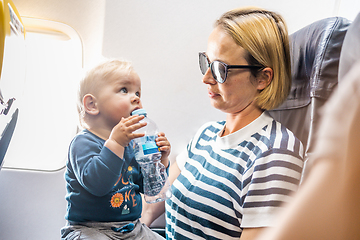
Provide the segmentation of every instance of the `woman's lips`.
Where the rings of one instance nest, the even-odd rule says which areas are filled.
[[[220,95],[210,90],[208,90],[208,95],[210,98],[214,98]]]

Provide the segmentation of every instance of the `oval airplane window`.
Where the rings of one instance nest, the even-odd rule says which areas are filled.
[[[76,93],[83,62],[82,46],[80,38],[74,29],[64,24],[50,21],[22,17],[26,31],[25,43],[26,47],[26,74],[23,95],[19,103],[19,111],[18,122],[11,142],[4,159],[4,168],[26,169],[52,171],[64,168],[69,144],[78,130],[77,126],[78,118],[76,107]]]

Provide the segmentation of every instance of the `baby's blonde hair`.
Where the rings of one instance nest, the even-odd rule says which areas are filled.
[[[101,88],[103,84],[111,80],[115,77],[130,73],[133,69],[132,63],[125,60],[109,59],[102,62],[91,69],[87,71],[85,75],[80,82],[78,92],[77,108],[79,116],[80,126],[82,127],[86,127],[86,123],[85,119],[86,113],[83,104],[83,99],[86,94],[91,94],[96,95]]]

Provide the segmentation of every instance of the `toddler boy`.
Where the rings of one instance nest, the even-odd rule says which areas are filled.
[[[159,235],[153,232],[146,226],[139,221],[142,209],[142,201],[140,193],[143,189],[143,178],[139,166],[134,157],[133,149],[128,145],[132,139],[145,135],[133,132],[147,124],[138,122],[145,116],[130,116],[131,112],[136,109],[142,108],[141,99],[141,80],[129,62],[117,60],[108,60],[89,71],[80,83],[78,108],[81,125],[85,128],[72,139],[69,149],[67,167],[65,174],[67,192],[66,199],[68,203],[66,218],[68,224],[61,231],[63,239],[164,239]],[[165,167],[169,166],[170,144],[164,133],[159,133],[156,142],[162,152],[161,160]]]

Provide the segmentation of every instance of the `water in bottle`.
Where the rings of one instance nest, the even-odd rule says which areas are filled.
[[[135,138],[133,141],[133,147],[135,155],[135,158],[139,164],[143,175],[144,195],[145,201],[148,203],[153,203],[163,201],[171,197],[170,185],[169,182],[165,167],[160,161],[161,153],[155,141],[157,137],[158,131],[156,125],[152,120],[147,117],[147,112],[143,109],[139,109],[132,112],[132,115],[144,115],[145,117],[142,121],[148,122],[146,123],[148,124],[135,132],[145,133],[145,136],[140,138]]]

